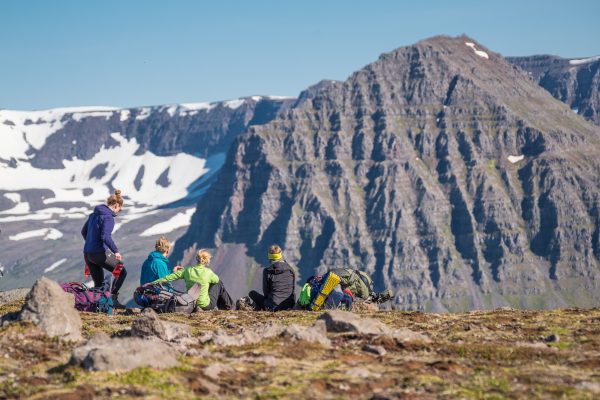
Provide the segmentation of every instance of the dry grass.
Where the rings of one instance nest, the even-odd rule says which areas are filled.
[[[551,311],[497,311],[454,314],[431,314],[415,312],[363,312],[394,327],[411,329],[431,337],[432,343],[401,344],[385,338],[331,336],[333,348],[326,349],[314,344],[289,343],[283,339],[269,339],[255,345],[225,348],[198,345],[201,357],[180,357],[180,367],[161,371],[143,368],[127,372],[88,372],[66,364],[73,345],[45,338],[32,325],[14,324],[0,329],[0,398],[51,398],[55,399],[116,398],[275,398],[515,398],[566,398],[591,399],[600,397],[600,310],[563,309]],[[164,319],[191,324],[196,335],[216,329],[236,332],[243,327],[269,322],[311,324],[319,314],[304,312],[261,313],[216,311],[192,315],[163,315]],[[114,335],[125,334],[135,316],[109,316],[82,313],[86,337],[100,330]],[[206,377],[204,369],[213,363],[226,366],[217,379]],[[363,346],[370,343],[384,347],[387,354],[380,356],[363,351]],[[18,303],[0,307],[2,313],[19,308]],[[552,334],[558,335],[558,342],[546,343],[543,339]]]

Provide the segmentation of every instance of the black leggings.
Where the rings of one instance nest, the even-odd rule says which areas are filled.
[[[209,293],[210,303],[202,310],[211,310],[215,308],[222,310],[232,310],[234,307],[233,301],[224,286],[223,282],[221,280],[216,284],[211,284],[209,288]]]
[[[277,311],[284,310],[293,309],[295,304],[294,294],[282,302],[278,305],[274,304],[271,299],[265,297],[264,295],[253,290],[249,294],[249,296],[255,304],[255,310],[262,310]]]
[[[87,264],[94,283],[94,287],[97,288],[103,287],[105,284],[104,269],[112,273],[118,263],[113,253],[107,251],[106,253],[84,253],[84,259]],[[111,292],[112,293],[117,295],[127,275],[127,271],[123,267],[117,280],[113,282]],[[110,282],[110,276],[108,276],[108,282]]]

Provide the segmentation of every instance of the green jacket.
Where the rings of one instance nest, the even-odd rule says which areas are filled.
[[[370,297],[372,290],[372,279],[364,272],[347,268],[339,268],[330,270],[341,278],[340,284],[343,290],[347,289],[352,292],[354,299],[361,299],[366,300]],[[367,287],[366,281],[369,285]]]
[[[184,279],[187,291],[196,283],[200,283],[200,294],[197,300],[197,304],[200,308],[204,308],[210,304],[210,299],[208,293],[209,287],[211,284],[215,284],[219,282],[219,277],[210,269],[204,265],[201,264],[189,267],[170,274],[151,283],[155,283],[167,282]]]

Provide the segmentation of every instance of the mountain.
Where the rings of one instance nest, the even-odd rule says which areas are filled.
[[[510,306],[527,308],[600,305],[600,182],[596,172],[600,169],[600,130],[551,95],[520,69],[465,35],[455,38],[440,36],[389,52],[341,82],[324,81],[301,94],[297,102],[266,124],[254,126],[234,140],[215,181],[197,206],[189,230],[177,241],[174,258],[188,262],[198,247],[217,248],[214,266],[227,280],[257,286],[260,281],[258,265],[266,262],[265,251],[274,241],[284,246],[288,260],[299,268],[300,280],[333,267],[352,267],[372,273],[378,289],[392,287],[398,308],[449,311]]]
[[[139,282],[139,267],[154,245],[154,238],[163,233],[176,240],[188,224],[196,203],[210,184],[224,160],[226,152],[235,137],[252,125],[267,122],[295,99],[253,96],[224,102],[185,104],[124,109],[104,107],[83,107],[37,111],[0,110],[0,136],[4,144],[0,148],[0,243],[3,249],[0,262],[5,267],[5,276],[0,282],[0,289],[31,285],[42,274],[60,281],[81,280],[83,272],[81,227],[93,206],[103,202],[114,188],[122,189],[126,199],[124,211],[118,218],[114,237],[124,255],[130,274],[124,290],[129,296]]]
[[[526,57],[509,57],[507,60],[525,70],[543,87],[547,90],[556,98],[568,104],[572,110],[595,124],[600,126],[600,56],[578,59],[566,59],[549,55],[537,55]]]

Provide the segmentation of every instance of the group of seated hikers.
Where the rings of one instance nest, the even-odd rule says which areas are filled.
[[[322,276],[310,276],[305,283],[296,301],[296,273],[285,259],[281,248],[277,245],[270,246],[268,253],[269,266],[263,270],[262,293],[255,291],[234,303],[221,279],[210,269],[211,253],[203,249],[196,252],[196,265],[185,268],[178,265],[170,268],[168,257],[173,244],[164,236],[155,242],[155,250],[148,255],[141,268],[140,285],[134,295],[135,302],[142,306],[156,308],[159,303],[163,312],[174,311],[196,312],[215,309],[225,310],[244,309],[275,311],[296,309],[313,310],[337,308],[351,309],[354,301],[381,303],[391,300],[391,290],[375,294],[371,277],[366,272],[345,268],[332,269]],[[122,257],[111,235],[115,224],[114,219],[124,206],[121,191],[117,190],[107,199],[107,203],[95,207],[82,229],[82,235],[85,239],[84,258],[96,289],[106,285],[103,269],[117,277],[111,285],[113,307],[124,308],[117,298],[127,274],[121,263]],[[178,292],[168,283],[181,280],[185,283],[185,292]]]

